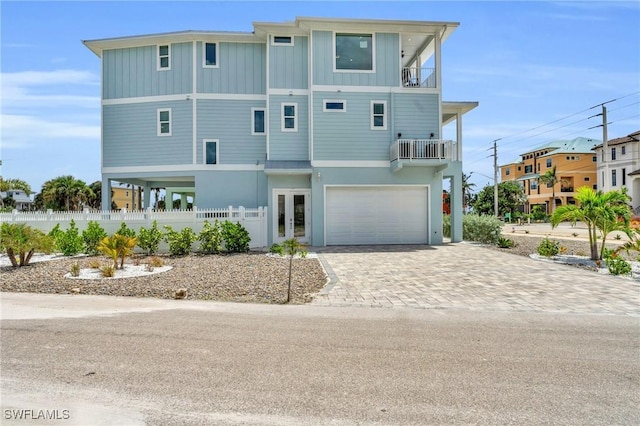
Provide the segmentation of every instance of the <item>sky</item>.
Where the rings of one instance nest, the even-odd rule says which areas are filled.
[[[69,174],[88,183],[100,180],[100,59],[80,42],[84,40],[188,30],[253,31],[252,22],[285,22],[299,17],[318,17],[388,19],[460,22],[459,28],[442,44],[442,89],[444,101],[478,101],[480,106],[463,117],[463,170],[478,189],[493,182],[493,160],[490,149],[497,139],[498,165],[513,162],[524,152],[555,139],[572,139],[579,136],[602,140],[601,104],[607,102],[609,140],[640,130],[640,1],[472,1],[298,1],[294,2],[142,1],[137,2],[95,1],[0,1],[0,176],[25,180],[38,193],[46,180]],[[455,123],[444,128],[443,137],[455,139]]]

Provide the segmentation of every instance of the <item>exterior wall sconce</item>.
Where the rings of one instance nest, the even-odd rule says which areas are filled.
[[[435,135],[433,132],[431,133],[430,134],[430,138],[433,139]]]
[[[317,177],[317,181],[320,181],[321,177],[321,173],[319,171],[316,176]]]
[[[402,136],[402,133],[398,132],[397,135],[397,136],[399,140]]]

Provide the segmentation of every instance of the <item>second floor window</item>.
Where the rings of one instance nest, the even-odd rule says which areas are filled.
[[[533,165],[525,165],[524,172],[525,173],[532,173],[533,171]]]
[[[297,103],[282,103],[282,112],[281,131],[286,132],[297,132]]]
[[[624,145],[622,146],[621,147],[621,155],[625,155],[626,153],[626,146]]]
[[[617,172],[615,169],[611,171],[611,174],[612,186],[617,186]]]
[[[509,176],[510,174],[510,168],[506,168],[505,173],[506,176]]]
[[[252,108],[252,135],[260,135],[265,134],[266,130],[265,123],[265,109],[259,108]]]
[[[375,101],[371,101],[371,130],[386,130],[387,126],[386,111],[386,101],[377,101],[373,100]]]
[[[218,67],[217,60],[217,43],[204,43],[204,67]]]
[[[205,164],[212,165],[217,165],[219,160],[218,149],[218,140],[204,140],[204,160]]]
[[[546,167],[548,168],[552,167],[552,161],[551,159],[547,159],[546,162]]]
[[[171,109],[159,109],[157,113],[158,115],[158,136],[171,136]]]
[[[533,190],[537,189],[538,185],[537,181],[533,180],[531,181],[530,182],[530,189]]]
[[[170,45],[158,45],[158,70],[170,70]]]
[[[616,148],[611,148],[611,160],[616,160]]]
[[[335,70],[343,70],[373,71],[373,38],[372,34],[335,33]]]

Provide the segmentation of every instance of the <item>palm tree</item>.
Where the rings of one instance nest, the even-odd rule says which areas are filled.
[[[568,205],[562,206],[555,210],[551,216],[551,223],[554,228],[561,222],[569,221],[573,224],[579,221],[585,223],[588,229],[591,259],[596,260],[602,259],[606,241],[606,237],[610,232],[618,230],[630,235],[629,225],[631,214],[631,209],[629,205],[630,198],[625,187],[619,191],[610,191],[605,193],[594,190],[590,187],[584,186],[579,188],[574,198],[580,205]],[[602,247],[598,252],[597,237],[598,230],[602,239]]]
[[[474,183],[470,183],[469,180],[471,176],[471,172],[469,175],[462,173],[462,180],[463,202],[463,211],[467,212],[466,210],[471,201],[472,195],[472,188],[476,186]]]
[[[24,191],[27,195],[31,195],[31,189],[30,185],[26,182],[20,179],[3,179],[0,175],[0,192],[5,192],[11,190],[20,190]],[[0,208],[4,207],[4,202],[1,196],[0,199]]]
[[[92,190],[88,187],[84,181],[77,179],[70,175],[65,176],[60,176],[44,183],[42,190],[43,198],[52,208],[63,209],[67,211],[74,210],[78,210],[85,204],[95,196]]]
[[[543,174],[538,177],[539,182],[547,184],[547,186],[551,186],[552,190],[551,214],[553,214],[555,207],[555,185],[560,181],[556,173],[556,166],[554,165],[551,170],[548,170]]]

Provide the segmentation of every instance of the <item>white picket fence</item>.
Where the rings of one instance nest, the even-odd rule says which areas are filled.
[[[81,233],[87,226],[90,221],[98,222],[103,229],[109,234],[115,233],[120,227],[123,222],[137,233],[140,227],[150,228],[155,219],[160,230],[164,231],[163,226],[168,225],[177,231],[190,226],[197,234],[202,228],[205,220],[213,224],[216,219],[221,222],[228,220],[242,224],[248,231],[251,237],[250,248],[261,248],[267,246],[267,207],[260,207],[256,209],[249,209],[241,206],[236,208],[230,206],[225,209],[206,209],[180,210],[154,211],[150,209],[139,211],[116,210],[110,211],[97,211],[85,210],[81,212],[55,212],[51,210],[46,211],[24,212],[15,210],[10,213],[0,213],[0,223],[4,222],[23,223],[47,233],[59,223],[62,230],[67,229],[72,219]]]

